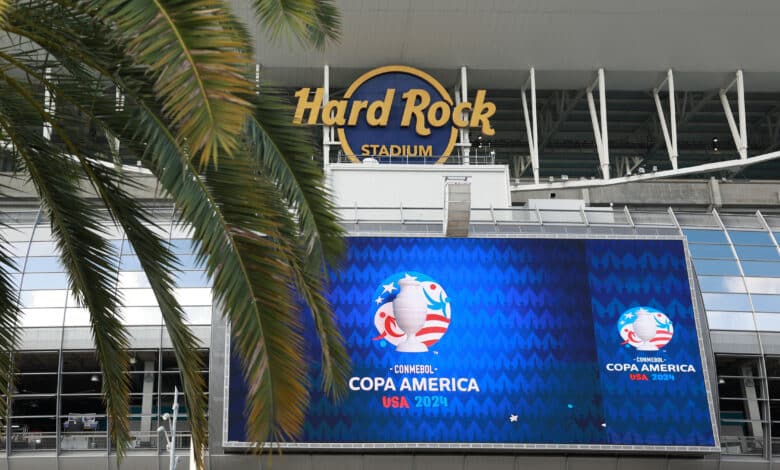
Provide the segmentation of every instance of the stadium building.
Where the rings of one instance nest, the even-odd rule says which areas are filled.
[[[343,224],[350,236],[347,260],[329,292],[355,365],[344,402],[333,404],[315,391],[303,436],[271,461],[278,469],[770,469],[780,462],[780,61],[778,49],[771,46],[780,5],[764,0],[741,2],[571,0],[475,2],[444,0],[410,2],[340,0],[344,38],[321,53],[271,44],[255,29],[259,67],[264,78],[287,89],[299,123],[312,131]],[[18,376],[10,403],[9,430],[0,442],[0,469],[115,468],[87,315],[69,296],[65,274],[33,187],[6,173],[1,229],[21,267],[16,278],[24,313],[22,349],[15,355]],[[176,224],[174,206],[159,195],[154,178],[128,161],[127,174],[141,184],[133,191],[148,202],[183,266],[176,292],[202,345],[209,388],[209,469],[257,468],[270,462],[251,453],[243,437],[242,379],[230,352],[229,328],[212,298],[208,280],[192,252],[187,229]],[[113,241],[121,256],[117,288],[125,300],[124,314],[132,339],[130,424],[135,439],[122,468],[155,469],[169,466],[164,434],[180,382],[176,362],[155,299],[134,252],[121,231],[114,228]],[[174,441],[185,467],[189,441],[187,415],[182,408]],[[235,4],[237,14],[253,24],[251,8]]]

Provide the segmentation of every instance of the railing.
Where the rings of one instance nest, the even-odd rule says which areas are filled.
[[[400,155],[396,156],[380,155],[363,155],[351,156],[341,152],[329,158],[330,163],[355,163],[354,159],[360,160],[365,165],[403,165],[436,164],[443,156],[416,156]],[[451,155],[447,157],[443,164],[448,165],[461,165],[465,164],[474,165],[495,165],[495,155],[488,154],[478,155],[467,156],[457,155]]]
[[[721,450],[722,454],[733,455],[751,455],[760,457],[764,455],[764,449],[765,445],[763,437],[741,436],[724,436],[722,435],[720,439]]]
[[[23,452],[27,451],[56,450],[57,446],[57,437],[56,432],[20,432],[11,434],[11,450]]]
[[[107,450],[108,439],[105,431],[78,431],[74,432],[64,431],[61,435],[60,448],[63,450]]]

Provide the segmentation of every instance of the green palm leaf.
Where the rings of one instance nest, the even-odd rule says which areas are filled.
[[[323,47],[329,40],[337,40],[340,34],[341,24],[339,12],[330,0],[253,0],[257,17],[261,24],[269,33],[272,39],[276,40],[284,34],[292,34],[305,46],[311,45],[318,48]]]
[[[231,154],[238,147],[238,137],[252,108],[246,99],[253,92],[254,84],[245,77],[250,63],[246,53],[250,48],[243,35],[225,26],[235,22],[225,5],[217,0],[90,0],[86,6],[86,11],[95,13],[102,20],[111,25],[115,39],[135,64],[145,66],[154,78],[154,88],[163,105],[164,114],[176,130],[179,143],[186,143],[192,154],[199,155],[201,166],[217,159],[220,152]]]
[[[102,388],[108,415],[113,418],[110,428],[111,435],[118,444],[117,450],[120,457],[129,438],[129,431],[126,417],[129,411],[128,353],[128,340],[125,328],[119,321],[118,310],[120,303],[114,288],[118,271],[116,251],[107,243],[101,224],[103,218],[94,205],[88,203],[80,189],[78,167],[70,160],[62,157],[62,151],[41,136],[39,129],[31,124],[50,117],[39,106],[28,89],[6,73],[1,73],[0,79],[5,84],[0,90],[0,126],[13,144],[20,166],[26,171],[36,188],[51,223],[52,233],[69,277],[69,285],[78,303],[89,309],[97,357],[103,372]],[[55,125],[55,132],[62,131]]]

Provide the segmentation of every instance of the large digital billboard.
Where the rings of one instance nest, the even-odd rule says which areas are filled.
[[[711,399],[707,390],[683,240],[609,239],[386,238],[356,237],[348,239],[348,253],[342,269],[333,273],[328,293],[349,350],[353,368],[346,398],[336,405],[314,387],[300,444],[321,447],[361,444],[376,447],[511,447],[667,449],[714,451],[716,440]],[[226,445],[244,442],[244,385],[238,359],[232,358],[229,365]],[[312,384],[319,384],[316,350],[312,348]],[[309,327],[311,345],[317,340]]]

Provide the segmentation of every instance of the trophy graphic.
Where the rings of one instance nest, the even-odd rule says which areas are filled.
[[[659,348],[654,344],[650,342],[656,335],[656,322],[652,313],[645,310],[639,310],[636,320],[633,323],[633,330],[637,338],[643,341],[642,343],[636,346],[637,349],[643,351],[655,351]]]
[[[414,279],[405,278],[398,281],[400,288],[399,293],[392,302],[394,315],[397,325],[406,335],[406,339],[397,345],[396,350],[400,352],[428,352],[428,347],[416,337],[417,332],[422,328],[426,321],[427,315],[427,301],[424,295],[421,283]]]

